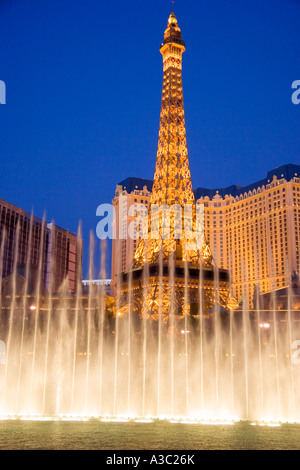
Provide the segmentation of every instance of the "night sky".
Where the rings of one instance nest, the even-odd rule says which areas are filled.
[[[193,185],[210,188],[249,184],[265,177],[268,170],[287,163],[300,164],[300,106],[292,104],[292,82],[300,79],[300,0],[205,0],[177,0],[174,6],[167,0],[138,1],[66,0],[0,0],[0,79],[6,83],[7,105],[0,105],[0,197],[42,218],[44,210],[48,221],[54,220],[61,227],[77,232],[78,222],[82,220],[85,246],[84,277],[86,273],[90,229],[95,233],[97,223],[96,208],[100,203],[111,203],[117,183],[129,176],[152,179],[154,174],[159,123],[162,80],[162,60],[159,48],[171,9],[175,11],[187,49],[183,57],[183,80],[188,146]]]

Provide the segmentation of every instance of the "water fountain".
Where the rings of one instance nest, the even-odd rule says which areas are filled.
[[[297,391],[300,384],[300,366],[293,361],[293,344],[299,337],[299,311],[292,310],[291,291],[287,310],[277,310],[275,296],[272,311],[259,308],[249,311],[245,305],[234,311],[222,311],[217,303],[213,311],[205,312],[200,298],[198,313],[194,315],[175,314],[174,263],[169,265],[170,306],[167,320],[162,314],[161,294],[164,263],[160,256],[158,293],[159,313],[157,319],[147,314],[145,301],[143,315],[136,315],[131,297],[127,314],[120,314],[117,304],[114,313],[107,308],[107,297],[102,287],[84,294],[79,283],[76,294],[70,295],[63,284],[59,293],[41,294],[39,281],[34,296],[27,294],[28,270],[24,289],[20,294],[16,285],[17,269],[16,263],[12,276],[11,295],[1,297],[0,326],[1,353],[0,368],[0,414],[7,416],[60,416],[113,418],[155,418],[175,420],[215,420],[220,421],[236,419],[273,421],[300,421],[300,398]],[[103,242],[101,252],[101,277],[105,279],[105,262],[106,248]],[[90,250],[90,276],[93,277],[94,245],[91,241]],[[149,271],[146,264],[143,272],[146,287]],[[188,281],[188,270],[185,270],[184,282],[186,288]],[[201,287],[203,273],[200,269],[199,282]],[[132,276],[128,276],[128,283],[132,285]],[[219,288],[216,275],[215,290]],[[145,286],[143,294],[146,299],[147,291]]]

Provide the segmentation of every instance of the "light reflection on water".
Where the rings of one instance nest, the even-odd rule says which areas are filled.
[[[220,424],[216,425],[195,423],[191,424],[181,423],[160,422],[156,421],[145,423],[131,421],[127,422],[105,422],[97,420],[78,421],[56,420],[16,420],[4,420],[0,422],[0,450],[41,449],[52,450],[146,450],[189,450],[220,449],[224,450],[247,449],[252,450],[256,449],[293,450],[300,449],[300,424],[252,423],[246,422],[230,423],[233,425]]]

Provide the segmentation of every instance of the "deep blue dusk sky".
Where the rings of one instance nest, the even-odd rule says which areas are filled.
[[[162,80],[162,62],[159,47],[171,8],[170,0],[135,1],[69,0],[0,0],[0,79],[5,81],[7,89],[7,105],[0,105],[0,154],[1,160],[0,197],[42,218],[45,209],[47,219],[73,232],[77,231],[78,221],[82,219],[85,244],[87,249],[90,229],[94,231],[97,224],[96,209],[99,204],[112,201],[116,183],[129,176],[153,179],[157,146]],[[189,154],[193,185],[210,188],[249,184],[265,177],[268,170],[287,163],[300,163],[300,105],[291,104],[292,82],[300,79],[300,0],[204,0],[176,0],[174,8],[187,48],[183,60],[183,82]]]

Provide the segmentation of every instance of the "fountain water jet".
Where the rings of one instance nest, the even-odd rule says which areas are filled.
[[[142,317],[134,293],[136,271],[131,271],[128,276],[129,311],[122,310],[115,301],[104,292],[104,287],[90,286],[88,293],[83,292],[79,282],[75,294],[70,295],[65,284],[58,293],[28,293],[29,273],[26,269],[25,283],[20,294],[18,290],[17,265],[11,277],[11,296],[2,296],[0,339],[6,343],[6,365],[0,365],[1,414],[56,416],[134,416],[142,418],[146,416],[167,417],[174,419],[226,420],[234,418],[249,419],[300,420],[300,400],[296,391],[300,384],[300,369],[292,362],[291,345],[299,335],[299,312],[292,309],[293,301],[290,289],[288,307],[285,311],[278,310],[274,295],[271,311],[260,308],[258,292],[256,310],[249,310],[245,303],[238,310],[224,311],[217,307],[207,310],[204,305],[203,282],[204,271],[200,269],[198,276],[198,306],[193,313],[186,285],[190,282],[190,273],[186,267],[181,281],[175,278],[175,259],[171,255],[167,263],[160,255],[157,271],[156,301],[159,307],[156,314],[148,301],[144,302],[151,290],[146,287],[154,282],[148,267],[140,278],[143,283]],[[101,266],[100,277],[105,278],[104,260],[107,247],[101,246]],[[180,288],[184,295],[183,311],[179,310],[176,301]],[[90,252],[90,278],[92,280],[94,248],[91,241]],[[166,304],[165,289],[168,289],[169,315],[163,317],[162,312]],[[49,286],[53,285],[52,261],[49,257]],[[219,282],[215,268],[214,289],[218,298]],[[39,309],[29,310],[31,304]]]

